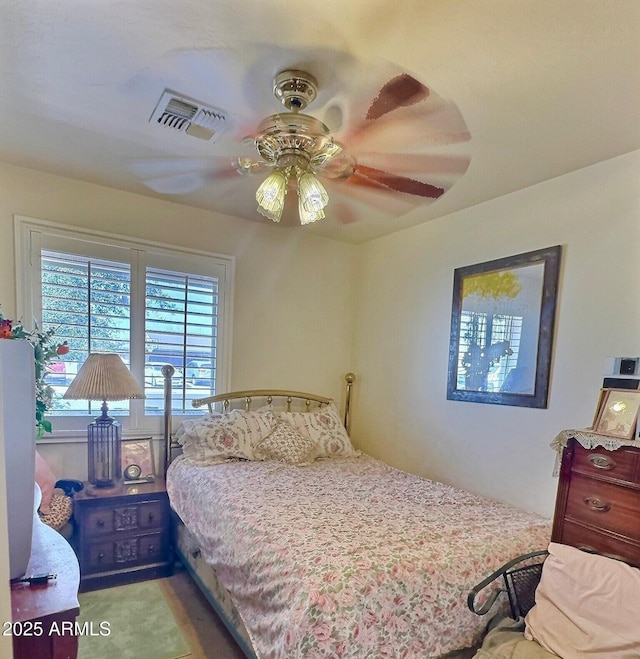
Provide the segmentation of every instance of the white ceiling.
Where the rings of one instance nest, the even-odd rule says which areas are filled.
[[[439,180],[439,155],[469,155],[468,171],[437,201],[415,205],[416,198],[401,193],[379,194],[357,188],[354,197],[334,182],[326,219],[300,229],[351,242],[360,242],[415,225],[604,160],[640,148],[640,0],[320,0],[169,0],[5,0],[0,7],[0,80],[0,160],[231,215],[251,221],[272,224],[255,212],[254,192],[263,177],[215,174],[237,146],[238,155],[248,151],[236,138],[253,130],[259,119],[280,109],[271,94],[272,77],[283,68],[306,66],[319,80],[318,108],[339,107],[350,128],[390,73],[405,71],[457,106],[471,135],[469,141],[442,145],[428,128],[407,148],[396,123],[389,140],[376,133],[370,149],[391,170],[397,161],[380,155],[413,151],[433,155],[432,168],[427,162],[411,175],[427,182]],[[225,112],[230,128],[217,143],[206,142],[148,123],[152,112],[165,87],[217,107]],[[159,194],[144,184],[138,176],[140,169],[157,175],[181,172],[184,194]]]

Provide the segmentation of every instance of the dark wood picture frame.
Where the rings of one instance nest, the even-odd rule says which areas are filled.
[[[547,408],[562,247],[558,245],[542,249],[456,269],[454,277],[448,370],[447,399],[461,401],[538,408]],[[479,317],[487,327],[491,319],[505,317],[503,312],[483,311],[482,304],[496,306],[496,300],[506,297],[517,301],[524,287],[519,283],[518,273],[526,282],[528,298],[534,301],[532,312],[525,310],[518,321],[522,324],[522,334],[530,337],[528,345],[534,346],[526,363],[521,365],[519,361],[498,390],[492,389],[488,380],[489,370],[505,357],[514,354],[509,341],[494,341],[491,329],[486,330],[490,338],[483,343],[476,330]],[[471,301],[476,305],[471,312],[462,308]],[[491,294],[481,290],[483,281]],[[522,384],[514,385],[519,374]],[[468,328],[475,322],[473,332]]]

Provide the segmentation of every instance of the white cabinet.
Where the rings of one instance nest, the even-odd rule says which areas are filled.
[[[6,503],[8,524],[10,578],[22,577],[25,573],[31,552],[32,527],[34,515],[35,449],[35,371],[33,347],[27,340],[0,339],[0,447],[4,461],[6,488]]]

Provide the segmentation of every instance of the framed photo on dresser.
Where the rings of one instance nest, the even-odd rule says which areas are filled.
[[[155,465],[152,441],[152,438],[147,438],[122,440],[121,447],[122,473],[125,484],[152,482],[155,478]]]
[[[633,439],[635,433],[640,407],[640,390],[614,389],[603,389],[599,403],[599,409],[594,427],[596,433],[624,439]]]

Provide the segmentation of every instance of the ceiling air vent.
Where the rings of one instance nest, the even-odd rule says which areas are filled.
[[[151,117],[149,122],[178,131],[203,140],[210,140],[224,131],[226,127],[227,119],[222,111],[206,105],[200,102],[169,90],[165,90]]]

